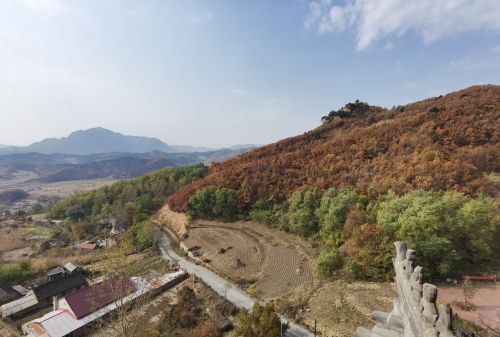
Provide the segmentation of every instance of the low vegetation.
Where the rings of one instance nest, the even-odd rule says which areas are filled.
[[[212,219],[217,218],[227,220],[233,219],[237,213],[237,191],[227,188],[218,188],[214,186],[210,186],[199,191],[189,199],[189,204],[190,208],[189,209],[188,215],[193,218],[199,218]]]
[[[210,317],[204,309],[204,300],[196,295],[192,288],[186,286],[177,293],[177,300],[175,304],[170,305],[165,309],[162,321],[159,330],[162,332],[153,336],[164,336],[175,337],[179,336],[208,337],[218,337],[222,335],[222,331]]]
[[[238,316],[237,316],[236,331],[237,336],[242,337],[280,337],[288,330],[288,326],[285,324],[282,326],[278,316],[275,312],[273,307],[269,305],[263,306],[255,304],[251,311],[241,310]]]
[[[30,263],[26,261],[16,263],[8,263],[0,265],[0,285],[18,284],[22,283],[28,279],[30,279],[34,274],[31,267]]]

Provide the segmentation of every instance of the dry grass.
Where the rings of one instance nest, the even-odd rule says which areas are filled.
[[[2,226],[0,229],[0,253],[29,246],[33,243],[28,241],[24,239],[26,235],[22,228],[12,228],[9,226]]]
[[[353,335],[357,326],[364,326],[370,328],[373,324],[371,320],[371,315],[374,310],[391,311],[394,295],[393,284],[360,282],[349,283],[339,280],[338,281],[327,283],[322,287],[309,299],[308,306],[310,310],[299,315],[299,318],[303,319],[306,324],[310,326],[314,326],[314,319],[317,319],[317,326],[323,337],[340,337]]]
[[[102,260],[105,256],[102,251],[97,251],[92,253],[84,254],[79,253],[75,253],[75,250],[70,248],[53,248],[46,252],[45,256],[35,257],[30,259],[33,271],[36,273],[45,272],[55,267],[64,265],[69,262],[76,263],[83,266]]]
[[[159,221],[170,229],[178,238],[182,238],[187,232],[188,222],[187,216],[183,213],[173,212],[166,203],[158,212],[156,215],[156,217]]]

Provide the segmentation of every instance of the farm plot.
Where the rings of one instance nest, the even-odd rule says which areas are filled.
[[[190,224],[189,238],[184,242],[195,256],[207,263],[219,273],[224,276],[243,286],[249,286],[248,291],[253,292],[266,300],[270,300],[280,298],[304,287],[312,286],[314,282],[314,268],[312,260],[305,252],[299,244],[285,241],[270,230],[258,224],[252,223],[239,223],[233,224],[211,223],[198,221]]]
[[[298,318],[310,327],[314,327],[314,320],[317,320],[317,330],[324,337],[335,337],[352,336],[357,326],[373,327],[371,315],[374,310],[379,310],[388,312],[392,309],[395,292],[394,285],[389,283],[354,282],[350,283],[342,280],[337,281],[326,283],[309,299],[308,306],[309,310],[301,314]]]
[[[0,253],[2,256],[2,260],[8,262],[15,262],[30,255],[36,251],[40,243],[49,238],[54,234],[54,230],[50,228],[35,225],[21,221],[8,220],[6,221],[0,222]]]

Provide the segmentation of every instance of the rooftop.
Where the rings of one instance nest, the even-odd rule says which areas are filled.
[[[32,289],[36,297],[39,301],[48,299],[56,295],[61,294],[70,290],[76,288],[83,286],[87,283],[85,277],[79,272],[76,273],[68,274],[34,287]]]
[[[79,319],[135,291],[136,289],[129,277],[114,277],[105,281],[98,283],[93,286],[82,289],[66,296],[65,299],[73,312],[75,317]]]

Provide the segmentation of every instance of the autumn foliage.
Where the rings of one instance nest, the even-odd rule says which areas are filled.
[[[317,185],[322,192],[331,187],[348,188],[366,196],[371,200],[391,190],[400,195],[415,189],[445,191],[452,190],[475,196],[482,194],[493,196],[498,192],[498,178],[500,150],[499,142],[500,86],[488,85],[472,87],[446,95],[390,109],[371,106],[360,114],[341,117],[334,114],[316,129],[249,152],[224,162],[213,165],[205,177],[179,189],[168,201],[171,208],[177,211],[187,211],[189,198],[198,190],[211,185],[238,190],[238,209],[249,210],[258,199],[273,197],[282,201],[295,191]]]

